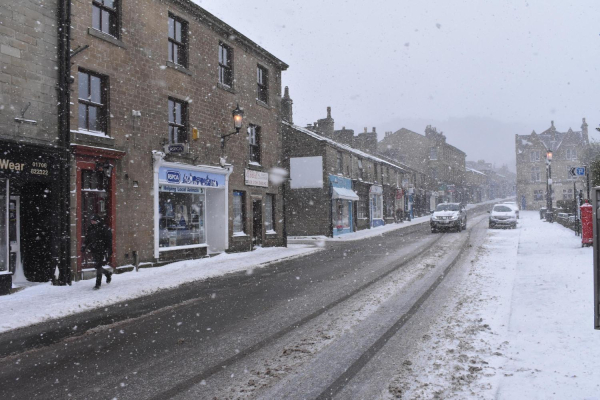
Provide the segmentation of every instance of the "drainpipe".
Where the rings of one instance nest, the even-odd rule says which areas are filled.
[[[70,232],[70,157],[70,90],[69,86],[71,82],[70,73],[71,68],[70,49],[71,5],[71,0],[59,0],[57,9],[58,31],[58,44],[57,48],[58,56],[58,112],[59,148],[61,152],[59,194],[60,199],[59,210],[59,228],[61,245],[59,251],[59,284],[70,284],[72,277],[72,272],[70,268],[71,241]]]

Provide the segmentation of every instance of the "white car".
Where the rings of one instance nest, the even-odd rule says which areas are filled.
[[[467,228],[467,216],[464,207],[459,203],[442,203],[437,206],[435,211],[431,214],[430,225],[432,233],[435,233],[442,230],[454,230],[458,232]]]
[[[500,204],[502,204],[510,206],[514,211],[515,211],[517,219],[519,219],[519,207],[517,203],[515,202],[504,202]]]
[[[490,213],[489,222],[489,228],[502,227],[508,227],[516,230],[517,224],[517,216],[515,211],[510,204],[496,204]]]

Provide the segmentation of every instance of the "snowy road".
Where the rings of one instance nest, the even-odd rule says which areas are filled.
[[[187,285],[176,294],[186,300],[131,319],[91,329],[81,336],[64,340],[56,344],[3,359],[0,363],[0,383],[13,398],[58,397],[70,395],[76,398],[230,398],[249,397],[284,398],[328,397],[332,394],[345,398],[344,391],[374,393],[386,388],[393,369],[379,370],[376,378],[360,375],[373,365],[384,365],[391,360],[380,355],[389,355],[387,341],[410,337],[399,331],[409,329],[418,306],[428,304],[437,285],[445,281],[437,279],[453,262],[460,249],[469,247],[467,232],[431,235],[427,226],[416,226],[354,243],[340,243],[324,251],[281,263],[247,274],[232,275],[219,279]],[[418,325],[424,330],[432,317],[426,316]],[[477,218],[470,218],[470,230],[475,223]]]

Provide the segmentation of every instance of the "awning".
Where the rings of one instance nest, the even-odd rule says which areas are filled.
[[[332,198],[335,199],[342,199],[346,200],[357,201],[359,200],[359,196],[353,191],[351,189],[339,188],[334,187],[333,190],[333,194]]]

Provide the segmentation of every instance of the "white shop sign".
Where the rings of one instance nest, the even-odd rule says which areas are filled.
[[[268,187],[269,185],[269,177],[268,173],[247,169],[245,169],[245,184],[249,186],[253,186]]]

